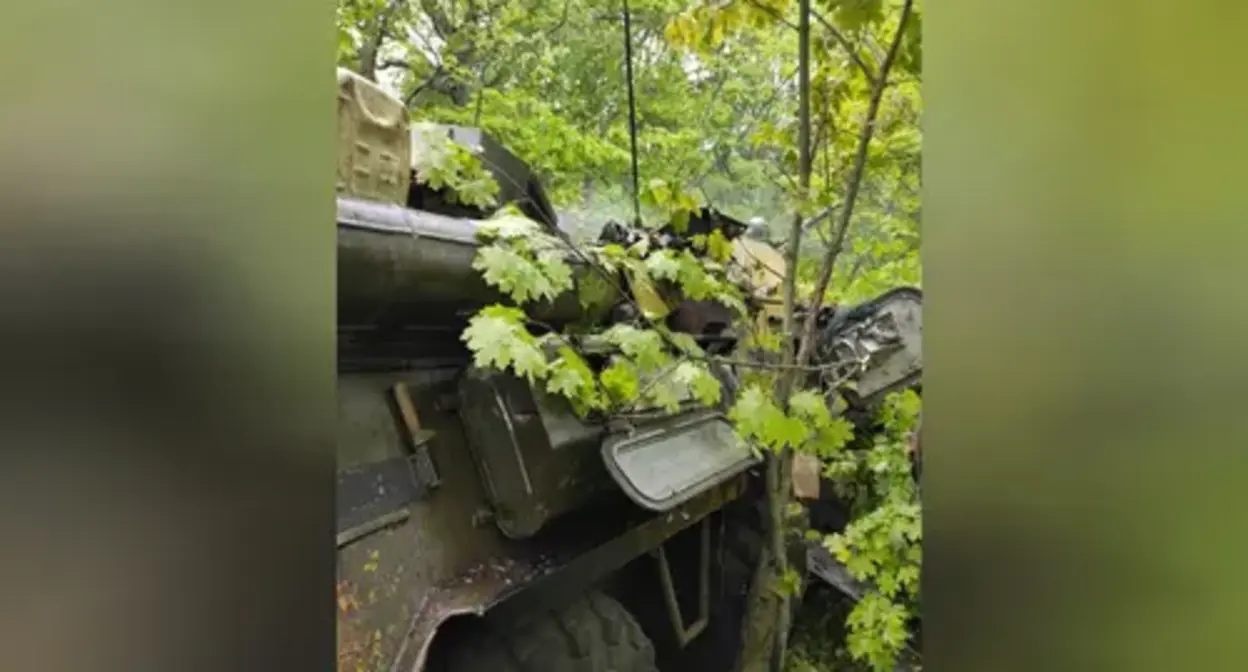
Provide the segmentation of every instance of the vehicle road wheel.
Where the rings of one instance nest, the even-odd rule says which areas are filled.
[[[636,621],[621,604],[604,594],[595,592],[587,595],[568,607],[546,613],[509,632],[479,631],[448,651],[446,658],[430,667],[440,672],[657,672],[653,645]]]

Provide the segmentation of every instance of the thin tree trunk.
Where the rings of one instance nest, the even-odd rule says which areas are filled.
[[[743,632],[743,653],[753,653],[748,660],[743,658],[742,672],[755,672],[767,668],[772,672],[782,672],[787,652],[787,638],[791,617],[790,596],[773,591],[787,571],[785,516],[791,488],[791,450],[785,449],[771,456],[767,463],[766,476],[770,525],[769,543],[762,554],[750,592]],[[815,316],[822,306],[834,265],[845,240],[865,171],[867,156],[882,98],[914,1],[905,0],[894,40],[875,75],[869,106],[860,132],[853,166],[846,178],[845,195],[834,230],[836,234],[823,259],[811,305],[804,308],[800,339],[786,341],[783,362],[796,366],[780,376],[777,386],[777,402],[784,409],[813,348],[815,328]],[[810,0],[800,0],[799,35],[799,155],[798,199],[802,204],[808,199],[812,165],[811,159],[809,103],[809,54]],[[803,222],[799,207],[790,232],[787,258],[789,266],[784,285],[784,332],[791,335],[797,331],[796,276]],[[752,651],[764,631],[770,635],[770,655],[766,657]],[[764,622],[775,625],[763,629]]]
[[[785,657],[791,609],[789,596],[777,590],[779,582],[788,569],[784,519],[788,501],[788,472],[791,468],[792,453],[786,449],[769,456],[765,473],[768,511],[768,539],[759,559],[749,593],[743,632],[742,672],[780,671]],[[799,27],[799,115],[798,133],[799,157],[798,202],[805,202],[809,195],[811,160],[809,99],[810,95],[809,0],[801,0]],[[788,271],[784,280],[784,330],[788,335],[797,332],[796,277],[803,225],[802,208],[796,208],[786,251]],[[785,405],[796,381],[796,374],[784,373],[777,381],[778,403]],[[798,344],[790,338],[785,344],[782,360],[786,365],[794,362]]]
[[[803,206],[809,201],[812,166],[810,103],[810,0],[799,0],[799,94],[798,129],[799,169],[797,202]],[[770,543],[775,580],[784,577],[788,571],[785,516],[791,493],[792,449],[785,447],[769,461],[768,487]],[[785,294],[785,322],[787,335],[796,332],[796,279],[804,207],[799,207],[795,213],[789,240],[789,268]],[[781,591],[778,595],[775,634],[771,649],[770,672],[782,672],[786,655],[791,616],[791,595]],[[800,375],[793,370],[781,376],[778,387],[778,403],[785,409]],[[791,363],[796,359],[790,343],[786,348],[785,363]],[[805,318],[807,322],[814,320],[808,312]]]

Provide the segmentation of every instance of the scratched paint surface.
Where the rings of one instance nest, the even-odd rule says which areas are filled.
[[[407,522],[365,537],[339,550],[337,572],[338,672],[374,672],[388,670],[418,609],[432,589],[465,573],[482,558],[503,557],[511,553],[500,533],[490,524],[473,524],[483,500],[479,481],[454,415],[434,409],[432,385],[445,380],[447,375],[412,373],[401,376],[382,374],[342,375],[339,380],[339,465],[354,464],[399,456],[403,448],[399,427],[386,395],[389,387],[399,380],[409,384],[424,427],[438,432],[429,449],[442,475],[442,485],[425,501],[410,506],[412,514]]]
[[[468,613],[493,603],[619,535],[646,513],[635,506],[624,509],[627,519],[615,520],[601,508],[580,510],[552,524],[551,535],[538,544],[506,540],[494,524],[480,516],[484,502],[480,479],[456,416],[435,410],[433,386],[450,377],[415,374],[403,376],[368,374],[342,375],[339,379],[339,465],[380,460],[401,455],[402,446],[398,423],[386,396],[391,385],[401,379],[409,385],[424,428],[437,432],[429,447],[443,482],[426,500],[410,505],[411,516],[402,524],[371,534],[339,550],[337,568],[338,672],[408,672],[441,621],[450,616]],[[642,553],[667,535],[657,528],[630,541],[625,553]],[[669,524],[678,515],[681,528],[697,519],[674,512],[663,517]],[[393,663],[402,651],[403,668],[396,670]]]

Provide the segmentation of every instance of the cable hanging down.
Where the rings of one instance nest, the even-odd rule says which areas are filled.
[[[625,63],[629,118],[629,129],[631,157],[631,171],[634,217],[634,224],[639,227],[642,225],[640,203],[636,108],[631,39],[631,14],[629,9],[628,0],[623,0]]]

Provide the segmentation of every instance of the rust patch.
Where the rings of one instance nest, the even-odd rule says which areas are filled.
[[[336,587],[337,603],[340,614],[345,615],[359,609],[359,605],[354,586],[346,581],[338,581]]]
[[[349,623],[339,623],[339,640],[337,668],[340,672],[381,672],[388,667],[382,644],[382,634],[380,630],[367,631],[354,627]]]
[[[389,672],[422,672],[438,628],[450,618],[466,615],[480,616],[515,597],[521,597],[531,588],[557,574],[596,575],[608,568],[624,563],[675,533],[688,527],[742,493],[745,479],[741,476],[672,511],[660,515],[621,534],[596,544],[592,542],[538,555],[494,558],[472,565],[451,580],[441,584],[411,602],[411,618],[398,651],[389,667]],[[340,653],[339,672],[370,672],[355,668]],[[340,642],[351,641],[351,635],[340,635]],[[340,618],[340,631],[345,627]]]
[[[560,564],[553,558],[524,559],[520,558],[496,558],[473,566],[453,580],[426,594],[420,602],[402,647],[389,671],[423,670],[430,647],[439,626],[452,617],[464,615],[482,615],[489,607],[506,598],[508,594],[533,581],[555,572]],[[409,645],[416,645],[414,650],[408,651]]]
[[[360,610],[360,601],[356,587],[347,581],[338,581],[337,586],[337,603],[339,614],[337,622],[337,671],[342,672],[381,672],[389,668],[383,645],[383,633],[378,629],[369,630],[361,626],[354,617]],[[370,590],[370,596],[375,592]]]

